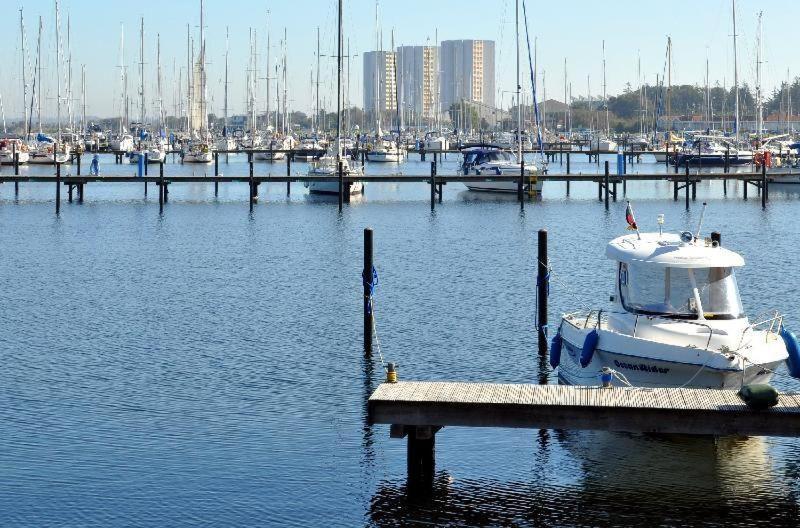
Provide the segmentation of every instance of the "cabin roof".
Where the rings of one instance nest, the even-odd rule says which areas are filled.
[[[629,262],[645,263],[663,267],[688,268],[733,267],[740,267],[744,265],[744,260],[739,254],[722,247],[714,247],[702,239],[689,243],[682,243],[678,234],[668,233],[641,233],[641,240],[635,232],[615,239],[607,244],[606,255],[609,259],[621,262]]]

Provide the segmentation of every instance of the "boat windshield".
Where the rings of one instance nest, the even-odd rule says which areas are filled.
[[[733,269],[728,267],[696,268],[692,269],[665,267],[636,263],[620,263],[618,278],[621,301],[626,311],[633,313],[690,319],[697,319],[701,309],[704,319],[736,319],[744,316],[738,289]]]

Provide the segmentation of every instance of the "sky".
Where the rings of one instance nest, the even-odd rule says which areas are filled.
[[[705,84],[707,58],[711,84],[733,85],[731,0],[616,0],[599,9],[595,0],[573,0],[565,4],[526,0],[532,47],[536,42],[541,98],[564,100],[564,61],[573,97],[603,94],[602,44],[605,40],[607,94],[612,95],[639,84],[638,62],[641,58],[641,78],[653,85],[664,70],[667,35],[673,42],[672,84]],[[125,62],[128,72],[132,114],[138,115],[140,18],[144,16],[145,90],[147,113],[155,115],[156,81],[156,35],[161,37],[162,97],[168,114],[174,114],[178,78],[186,79],[187,24],[196,43],[199,39],[200,0],[139,0],[135,2],[84,0],[60,0],[62,67],[62,116],[67,114],[67,17],[70,21],[69,49],[72,59],[72,105],[80,109],[81,69],[85,65],[87,115],[112,118],[120,113],[120,33],[124,25]],[[336,0],[205,0],[205,24],[210,113],[223,114],[226,29],[229,33],[229,115],[240,114],[245,111],[246,89],[245,74],[249,59],[249,29],[257,34],[259,90],[257,97],[260,112],[266,108],[267,32],[270,36],[270,61],[274,70],[285,28],[287,39],[289,108],[309,113],[314,101],[310,75],[316,64],[316,31],[319,26],[321,46],[320,96],[325,108],[335,109],[336,61]],[[395,45],[421,45],[449,39],[487,39],[496,41],[497,105],[508,108],[516,81],[514,0],[418,0],[380,1],[378,13],[384,49],[390,49],[393,30]],[[19,15],[12,7],[23,8],[29,86],[36,59],[38,16],[42,17],[43,116],[56,116],[55,0],[3,0],[5,16],[0,19],[5,70],[0,78],[3,114],[8,121],[22,116],[22,66]],[[740,83],[755,85],[758,11],[763,10],[763,86],[767,95],[788,77],[800,74],[790,39],[800,18],[800,3],[795,0],[740,0],[736,2]],[[363,52],[376,48],[375,0],[344,0],[344,30],[351,54],[349,100],[362,107]],[[522,75],[526,91],[530,93],[530,75],[523,23],[521,22]],[[274,80],[271,80],[271,106],[274,110]]]

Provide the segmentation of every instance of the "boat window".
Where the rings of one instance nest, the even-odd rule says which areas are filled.
[[[514,161],[509,153],[501,151],[494,151],[487,153],[485,162],[509,162]]]
[[[625,310],[634,313],[692,319],[697,319],[699,309],[703,309],[703,316],[707,319],[731,319],[743,317],[743,310],[735,278],[732,268],[701,268],[693,269],[664,267],[637,263],[620,263],[618,277],[620,298]],[[699,306],[693,290],[696,284],[700,302]]]

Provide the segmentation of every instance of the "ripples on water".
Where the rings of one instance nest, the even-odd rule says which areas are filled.
[[[708,439],[579,432],[446,428],[437,435],[437,479],[431,499],[409,498],[405,488],[405,441],[389,439],[387,426],[365,426],[365,399],[381,380],[381,366],[361,357],[360,277],[362,228],[374,227],[379,278],[376,311],[384,356],[400,364],[400,379],[532,382],[555,377],[537,358],[534,326],[535,230],[549,228],[556,279],[552,286],[551,314],[603,301],[612,288],[613,269],[603,256],[606,242],[624,230],[624,200],[604,211],[593,184],[573,184],[567,200],[563,183],[546,183],[544,197],[519,208],[511,198],[474,196],[457,183],[445,186],[445,203],[430,213],[426,185],[369,184],[366,194],[339,214],[334,201],[308,197],[298,184],[287,199],[284,184],[267,186],[253,215],[248,214],[246,185],[221,184],[217,201],[211,185],[174,185],[162,218],[153,189],[145,202],[141,185],[87,185],[85,204],[63,204],[61,218],[53,217],[52,185],[23,183],[17,201],[9,184],[0,186],[1,263],[0,342],[0,525],[12,526],[489,525],[797,525],[800,484],[800,445],[795,439]],[[698,200],[687,213],[682,202],[672,203],[669,183],[644,182],[628,185],[640,225],[654,230],[656,214],[665,213],[670,230],[696,225],[702,200],[710,201],[704,231],[722,230],[724,244],[741,252],[749,263],[738,276],[748,314],[778,308],[794,327],[800,319],[795,299],[800,280],[795,273],[798,193],[773,186],[766,212],[755,197],[743,203],[740,184],[731,184],[726,198],[719,183],[698,185]],[[785,373],[774,381],[781,389],[800,389]],[[427,165],[414,162],[402,166],[405,173],[424,173]],[[245,164],[233,160],[221,171],[245,173]],[[167,165],[167,174],[202,169]],[[573,162],[573,170],[596,170],[596,166]],[[105,172],[135,169],[102,165]],[[660,168],[642,163],[641,172]],[[439,173],[455,168],[451,159]]]

